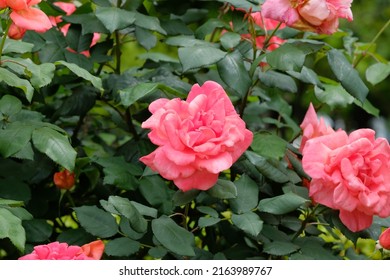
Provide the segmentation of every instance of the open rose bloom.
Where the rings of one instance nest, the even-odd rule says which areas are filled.
[[[354,18],[350,9],[352,0],[266,0],[262,7],[262,12],[265,17],[280,21],[291,27],[306,31],[310,31],[322,34],[331,34],[337,31],[339,24],[339,18],[344,18],[350,21]]]
[[[368,228],[372,223],[374,214],[382,218],[390,216],[390,149],[388,141],[383,138],[375,138],[375,131],[368,129],[360,129],[348,134],[342,130],[308,138],[302,150],[302,166],[306,173],[312,178],[309,188],[309,194],[313,201],[338,210],[341,221],[352,231],[358,231]]]
[[[171,100],[167,99],[159,99],[151,103],[149,107],[152,116],[142,124],[142,127],[150,129],[149,138],[158,148],[150,154],[141,158],[140,160],[163,177],[174,182],[177,187],[183,191],[187,191],[193,189],[206,190],[210,188],[217,182],[219,173],[229,168],[251,144],[254,135],[245,127],[245,123],[236,112],[229,98],[223,88],[215,82],[207,81],[201,87],[197,84],[192,87],[186,101],[176,98]]]
[[[10,17],[13,23],[12,30],[10,36],[14,35],[13,39],[17,39],[23,36],[23,35],[26,30],[33,30],[37,32],[45,32],[50,29],[52,25],[48,17],[45,13],[38,9],[31,6],[38,4],[42,0],[0,0],[0,9],[7,8],[11,9]]]
[[[104,243],[100,240],[98,240],[81,246],[71,245],[70,247],[67,243],[53,242],[45,245],[41,245],[35,246],[33,252],[24,256],[20,257],[19,260],[97,260],[101,259],[104,249]]]

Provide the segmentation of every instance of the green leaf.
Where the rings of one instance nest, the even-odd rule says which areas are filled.
[[[328,105],[332,108],[336,108],[334,107],[339,106],[345,107],[350,104],[354,102],[354,98],[338,83],[336,85],[330,84],[323,84],[323,89],[320,88],[316,86],[314,91],[317,98],[322,102]]]
[[[269,87],[276,88],[293,93],[296,93],[298,90],[296,83],[293,78],[285,74],[270,70],[269,70],[265,72],[259,72],[259,78],[261,82],[265,85]]]
[[[286,214],[295,210],[308,201],[308,200],[304,198],[293,193],[290,192],[285,194],[277,196],[270,198],[262,199],[259,203],[258,208],[260,211],[278,215]]]
[[[0,113],[8,117],[12,115],[16,114],[22,110],[22,102],[17,98],[11,95],[4,95],[0,100]],[[0,147],[2,146],[1,144]]]
[[[154,83],[141,83],[130,87],[119,91],[119,92],[121,99],[121,103],[126,107],[128,107],[143,97],[144,97],[149,94],[151,94],[158,90],[158,84]]]
[[[366,77],[367,81],[371,83],[373,85],[375,85],[381,82],[387,78],[390,74],[390,63],[384,64],[386,63],[376,63],[367,68],[366,73]]]
[[[303,66],[301,70],[301,72],[290,71],[286,71],[289,75],[306,83],[315,85],[321,88],[322,88],[322,84],[317,75],[312,69],[308,68],[305,66]]]
[[[104,181],[105,184],[111,184],[116,186],[122,189],[129,190],[135,190],[138,186],[138,182],[136,176],[142,175],[142,169],[135,164],[126,162],[123,156],[118,157],[102,157],[96,160],[99,165],[103,166],[103,171],[105,176]]]
[[[9,157],[13,155],[23,149],[30,140],[32,136],[33,131],[35,127],[28,123],[14,122],[10,124],[4,129],[0,130],[0,154],[4,157]]]
[[[217,183],[211,188],[207,191],[208,194],[213,197],[220,199],[229,199],[236,198],[237,196],[237,189],[234,183],[230,181],[222,179],[218,179]]]
[[[164,215],[159,218],[152,221],[152,230],[154,235],[159,242],[165,247],[172,252],[180,255],[187,256],[195,256],[194,247],[194,237],[192,233],[179,226],[170,218]]]
[[[35,129],[32,134],[32,141],[35,147],[41,152],[45,154],[55,162],[62,166],[70,171],[74,169],[77,154],[73,147],[70,144],[67,136],[51,128],[47,127],[40,127],[42,128]]]
[[[186,47],[191,47],[201,45],[206,46],[213,47],[213,44],[209,42],[202,40],[201,40],[194,38],[194,36],[183,35],[179,35],[177,36],[169,37],[165,42],[166,44],[171,46]]]
[[[157,17],[149,16],[142,14],[138,12],[135,12],[135,25],[136,25],[145,29],[148,30],[156,31],[162,34],[166,35],[166,31],[161,27],[159,19]]]
[[[174,208],[173,207],[172,197],[175,191],[170,190],[165,181],[161,177],[157,175],[147,176],[143,177],[140,181],[140,187],[139,189],[144,198],[148,201],[149,204],[157,208],[168,209]]]
[[[147,229],[147,222],[142,216],[135,206],[126,198],[125,198],[118,196],[110,196],[108,199],[108,203],[112,205],[116,210],[121,215],[125,217],[129,220],[131,226],[136,232],[141,233],[145,232]]]
[[[88,232],[95,236],[103,238],[107,238],[112,236],[116,234],[118,230],[118,226],[114,217],[110,214],[99,208],[95,206],[82,206],[74,208],[78,220],[83,228]]]
[[[201,228],[203,228],[214,225],[221,221],[221,219],[220,218],[210,217],[200,217],[198,221],[198,226]]]
[[[73,63],[69,63],[65,61],[60,60],[55,63],[55,65],[62,65],[66,67],[72,72],[79,77],[80,77],[92,83],[92,85],[96,88],[100,90],[104,90],[102,88],[102,82],[100,78],[92,75],[86,70]]]
[[[256,237],[261,231],[263,227],[263,222],[258,215],[252,212],[247,212],[245,213],[240,215],[234,214],[232,216],[232,221],[234,225],[235,225],[246,233],[252,236]]]
[[[34,45],[30,43],[24,42],[21,40],[15,40],[8,38],[7,38],[4,45],[3,50],[3,54],[14,53],[20,53],[18,54],[28,53],[32,52]]]
[[[256,182],[251,179],[248,175],[244,174],[235,182],[237,189],[237,197],[229,200],[230,205],[233,212],[240,214],[250,211],[258,206],[259,187]]]
[[[229,87],[238,92],[241,97],[244,97],[248,91],[252,83],[251,79],[247,70],[244,65],[244,60],[241,54],[237,51],[238,52],[233,52],[228,54],[222,59],[217,63],[217,68],[221,78]]]
[[[112,33],[117,30],[121,30],[127,27],[128,27],[134,23],[136,19],[135,14],[136,13],[128,11],[115,7],[97,7],[96,10],[96,17],[100,20],[110,33]]]
[[[204,214],[210,215],[211,217],[218,218],[219,215],[217,211],[213,208],[206,206],[199,206],[198,205],[197,210],[200,212]]]
[[[178,52],[180,61],[183,67],[183,72],[194,69],[199,68],[206,67],[216,63],[225,57],[226,53],[217,48],[205,46],[198,46],[196,47],[187,47],[179,48]]]
[[[26,237],[25,231],[22,225],[22,221],[18,217],[14,216],[11,212],[3,208],[0,208],[0,239],[9,238],[10,240],[19,251],[23,252],[25,247]]]
[[[269,158],[280,159],[284,157],[286,149],[287,143],[285,140],[278,136],[267,132],[258,132],[254,134],[253,141],[251,147],[254,151],[262,156]]]
[[[305,61],[306,55],[304,51],[297,47],[291,44],[283,44],[283,45],[271,52],[267,53],[266,58],[267,62],[270,66],[279,70],[286,71],[295,71],[300,72],[303,65]]]
[[[199,190],[194,189],[192,190],[191,190],[184,192],[180,190],[176,191],[173,197],[173,201],[175,206],[181,206],[186,204],[190,202],[196,198],[200,192]]]
[[[272,180],[278,183],[284,183],[289,181],[289,178],[287,174],[276,166],[275,166],[265,158],[255,153],[250,151],[246,151],[245,154],[248,159],[263,175]]]
[[[336,77],[341,83],[346,90],[353,96],[362,102],[364,102],[369,91],[369,90],[360,77],[356,69],[354,69],[350,63],[343,54],[343,53],[336,49],[332,49],[327,55],[329,64],[332,70]]]
[[[137,241],[132,240],[126,237],[121,237],[109,241],[105,246],[105,253],[110,256],[123,257],[128,257],[132,255],[137,252],[140,248],[141,244]]]
[[[8,199],[17,200],[26,202],[30,200],[31,198],[31,191],[28,185],[19,179],[17,178],[11,177],[7,177],[5,178],[0,178],[0,197]]]
[[[237,33],[231,32],[227,32],[223,34],[220,39],[222,46],[227,50],[232,49],[237,46],[240,42],[241,40],[241,36]]]
[[[158,218],[157,217],[158,212],[157,209],[150,207],[144,205],[135,201],[130,201],[132,205],[136,208],[141,215],[150,217],[154,218]]]
[[[24,229],[25,227],[27,242],[37,243],[42,242],[46,242],[44,241],[48,240],[52,233],[53,227],[49,225],[47,221],[42,219],[34,219],[30,220],[26,220],[22,222]]]
[[[4,68],[0,68],[0,82],[5,82],[7,85],[21,89],[25,94],[28,101],[31,102],[34,93],[34,89],[30,83],[27,80],[19,78],[18,76],[8,70]]]
[[[137,40],[141,46],[142,45],[146,50],[149,50],[157,45],[157,38],[153,33],[148,30],[138,26],[137,25],[135,33]]]
[[[297,245],[290,242],[284,241],[275,241],[273,242],[267,243],[264,245],[263,252],[267,253],[271,255],[279,256],[283,256],[288,255],[295,252],[301,248]]]
[[[57,236],[57,241],[61,242],[65,242],[69,244],[81,246],[88,243],[93,241],[97,238],[87,232],[86,232],[84,228],[80,227],[81,228],[74,229],[70,229],[66,230],[59,234],[58,238]]]

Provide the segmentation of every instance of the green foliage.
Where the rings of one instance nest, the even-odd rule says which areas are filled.
[[[38,4],[47,15],[62,18],[61,23],[44,33],[27,31],[21,40],[8,39],[5,27],[9,22],[5,14],[1,13],[0,88],[0,258],[15,259],[30,252],[34,246],[56,241],[82,245],[101,238],[105,244],[103,259],[349,259],[385,258],[374,245],[383,228],[390,226],[389,220],[376,218],[370,229],[353,234],[341,223],[337,212],[327,207],[311,203],[307,186],[309,179],[302,167],[299,146],[301,131],[300,126],[309,103],[313,103],[318,111],[351,130],[367,126],[378,117],[389,117],[387,93],[389,84],[390,66],[381,39],[373,42],[362,40],[344,24],[334,35],[320,35],[288,28],[265,32],[250,19],[250,12],[260,11],[261,1],[233,0],[204,1],[82,0],[73,14],[67,16],[50,0]],[[159,98],[186,98],[192,86],[210,80],[221,84],[254,137],[249,149],[228,169],[220,173],[217,183],[207,191],[195,190],[184,192],[140,162],[139,158],[156,150],[142,124],[150,116],[149,105]],[[53,175],[64,168],[75,174],[75,184],[70,190],[59,190],[53,181]],[[287,40],[273,51],[256,44],[256,37],[265,35],[267,44],[271,35]],[[382,25],[365,33],[376,34]],[[69,24],[68,32],[61,31],[61,27]],[[385,128],[381,135],[389,135]],[[97,43],[92,39],[98,34]]]

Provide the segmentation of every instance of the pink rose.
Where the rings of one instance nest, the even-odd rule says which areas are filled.
[[[262,7],[263,16],[284,22],[291,27],[306,31],[329,34],[336,32],[339,24],[339,18],[347,18],[350,22],[353,18],[352,12],[350,8],[351,6],[352,0],[266,0]]]
[[[190,91],[186,101],[176,98],[171,100],[165,99],[159,99],[151,103],[149,107],[152,116],[141,125],[152,130],[148,135],[151,141],[159,147],[149,155],[142,157],[141,161],[155,171],[159,172],[161,176],[169,180],[173,180],[176,186],[183,191],[194,189],[206,190],[210,188],[217,182],[219,173],[229,168],[251,144],[253,137],[252,132],[245,128],[245,123],[236,112],[229,98],[223,88],[215,82],[207,81],[201,86],[195,84]]]
[[[104,244],[101,240],[97,240],[88,244],[82,246],[82,247],[74,245],[70,246],[66,243],[53,242],[45,245],[41,245],[35,246],[33,252],[24,256],[20,257],[19,260],[96,260],[100,259],[103,253],[104,249]]]
[[[312,178],[309,188],[309,194],[313,201],[340,211],[339,215],[342,222],[352,231],[358,231],[368,228],[372,224],[373,216],[386,217],[390,216],[390,149],[388,141],[383,138],[375,138],[375,131],[368,129],[359,129],[349,135],[343,130],[310,139],[306,143],[303,151],[302,166],[306,173]]]
[[[310,103],[309,107],[303,121],[300,126],[303,132],[300,148],[301,153],[302,152],[307,141],[310,139],[324,135],[330,134],[334,132],[334,131],[331,127],[326,124],[323,118],[318,118],[312,103]]]
[[[390,250],[390,228],[388,228],[384,231],[383,231],[379,237],[379,245],[383,248],[387,250]]]
[[[41,0],[2,0],[0,3],[1,8],[9,7],[12,11],[11,12],[10,17],[15,25],[22,30],[33,30],[37,32],[44,32],[50,29],[52,26],[50,21],[46,14],[40,10],[31,7],[41,2]]]

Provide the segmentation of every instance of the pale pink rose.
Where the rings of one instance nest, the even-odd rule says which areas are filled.
[[[159,99],[151,103],[149,107],[152,116],[142,123],[142,127],[152,129],[148,135],[151,141],[159,147],[150,154],[141,158],[140,160],[163,177],[174,182],[177,187],[183,191],[187,191],[193,189],[206,190],[210,188],[217,182],[219,173],[231,167],[232,165],[250,145],[254,135],[245,127],[245,123],[236,112],[229,98],[224,90],[217,82],[207,81],[201,86],[195,84],[190,91],[186,101],[176,98],[171,100],[165,99]]]
[[[38,4],[42,0],[6,0],[1,2],[0,3],[1,7],[5,6],[11,9],[10,17],[15,25],[19,28],[27,30],[33,30],[37,32],[45,32],[51,28],[52,26],[50,21],[46,14],[40,10],[31,6]]]
[[[318,33],[331,34],[337,31],[339,24],[339,18],[344,18],[350,21],[354,18],[350,9],[352,0],[266,0],[262,7],[262,12],[265,17],[284,22],[291,27],[306,31],[310,31]]]
[[[96,260],[100,259],[103,253],[104,249],[104,243],[100,240],[98,240],[82,246],[82,247],[74,245],[70,246],[66,243],[54,242],[44,245],[35,246],[33,252],[24,256],[20,257],[19,260]]]
[[[375,131],[368,129],[359,129],[349,135],[342,130],[329,134],[313,138],[307,141],[303,150],[302,166],[306,173],[312,178],[309,188],[309,194],[313,201],[338,210],[341,221],[352,231],[360,231],[371,226],[374,214],[382,218],[390,216],[390,149],[388,141],[383,138],[375,138]]]
[[[310,104],[303,121],[300,126],[303,132],[302,138],[300,146],[300,151],[302,152],[307,141],[307,140],[324,135],[330,134],[334,132],[334,131],[331,127],[326,124],[324,119],[322,118],[318,118],[312,103],[310,103]]]
[[[380,247],[386,249],[386,250],[390,250],[390,228],[387,228],[387,229],[383,231],[379,237],[379,243]]]

